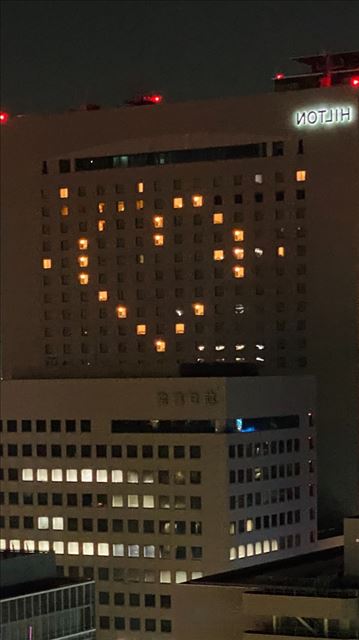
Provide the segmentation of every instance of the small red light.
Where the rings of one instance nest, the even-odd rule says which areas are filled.
[[[285,77],[283,73],[278,73],[275,75],[275,79],[278,80],[280,80],[284,78]]]
[[[9,114],[5,112],[0,112],[0,123],[2,124],[6,124],[9,118]]]
[[[350,85],[353,87],[359,87],[359,76],[354,76],[350,78]]]

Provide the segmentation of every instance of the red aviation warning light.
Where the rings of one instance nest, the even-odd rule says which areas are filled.
[[[284,73],[276,73],[275,78],[275,80],[279,80],[284,79],[285,75],[284,77]]]
[[[352,76],[350,79],[350,85],[355,88],[359,88],[359,75],[355,76]]]
[[[9,114],[5,112],[1,111],[0,114],[0,124],[6,124],[8,122],[9,118]]]
[[[163,101],[163,96],[160,94],[148,94],[144,95],[136,96],[135,97],[127,101],[126,100],[126,104],[134,106],[155,105],[161,104]]]

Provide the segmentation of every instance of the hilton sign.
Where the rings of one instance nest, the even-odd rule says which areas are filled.
[[[294,125],[297,127],[316,127],[348,124],[354,122],[356,114],[355,110],[352,106],[344,105],[307,109],[294,112]]]

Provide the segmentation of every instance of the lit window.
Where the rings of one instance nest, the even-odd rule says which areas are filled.
[[[0,539],[0,550],[3,551],[6,549],[6,540],[4,539]]]
[[[123,496],[121,495],[113,495],[112,498],[112,507],[123,507]]]
[[[98,292],[98,301],[103,302],[108,300],[108,292],[104,290]]]
[[[193,195],[192,198],[192,203],[193,207],[202,207],[203,205],[203,196],[201,195]]]
[[[63,530],[64,528],[64,518],[62,517],[53,517],[52,520],[52,528],[55,530]]]
[[[213,253],[213,259],[216,261],[220,261],[224,259],[224,251],[222,250],[214,250]]]
[[[256,248],[255,247],[254,252],[257,257],[259,257],[263,256],[263,252],[264,253],[262,249],[260,248]]]
[[[127,311],[126,307],[122,306],[118,306],[116,309],[116,313],[118,318],[123,319],[127,317]]]
[[[81,255],[78,258],[78,263],[80,267],[87,267],[89,262],[88,257],[89,256]]]
[[[244,240],[244,231],[241,229],[233,229],[233,237],[234,241],[239,242]]]
[[[61,215],[61,216],[65,217],[69,215],[69,210],[68,206],[62,206],[60,211]]]
[[[297,170],[296,173],[296,180],[297,182],[301,182],[306,181],[306,171],[304,170]]]
[[[139,475],[137,471],[128,471],[127,474],[127,482],[130,483],[138,483],[139,481]]]
[[[270,552],[270,544],[269,540],[264,540],[263,543],[263,553],[266,553]]]
[[[160,339],[159,339],[155,341],[155,348],[157,352],[165,352],[166,350],[166,343],[164,340]]]
[[[253,531],[253,519],[250,518],[246,520],[246,531],[249,532]]]
[[[159,234],[157,234],[153,236],[153,239],[155,246],[162,246],[164,243],[164,236]]]
[[[146,508],[154,508],[155,504],[154,503],[154,496],[152,495],[144,495],[143,498],[143,507]]]
[[[142,200],[136,200],[136,210],[142,210],[144,207],[144,201]]]
[[[64,554],[64,543],[61,541],[57,541],[53,542],[53,550],[55,554],[62,555]]]
[[[125,202],[123,201],[117,201],[116,206],[117,212],[124,212],[125,210]]]
[[[38,529],[48,529],[49,527],[49,518],[45,516],[41,516],[37,518],[37,523]]]
[[[122,544],[117,543],[112,545],[112,552],[114,557],[123,557],[124,555],[124,545]]]
[[[244,272],[245,274],[244,267],[236,266],[234,267],[233,268],[233,273],[235,278],[244,278]]]
[[[62,199],[68,198],[68,188],[66,187],[61,187],[59,190],[59,197]]]
[[[163,228],[163,216],[154,216],[153,219],[153,224],[155,228]]]
[[[134,494],[130,495],[128,495],[127,498],[128,507],[133,508],[138,508],[139,506],[139,496]]]
[[[143,554],[145,558],[155,558],[155,546],[153,545],[144,545],[143,550]]]
[[[104,213],[105,209],[105,203],[103,202],[99,202],[97,206],[98,213]]]
[[[85,238],[80,238],[78,241],[78,248],[81,250],[86,250],[88,247],[88,240]]]
[[[109,556],[109,544],[107,543],[98,543],[97,548],[97,552],[98,556]]]
[[[236,547],[231,547],[229,551],[229,558],[230,560],[234,560],[237,559],[237,551]]]
[[[54,482],[62,482],[63,478],[63,473],[62,469],[52,469],[51,474],[51,480]]]
[[[255,554],[258,555],[262,554],[262,543],[260,542],[256,542],[255,545]]]
[[[42,552],[48,552],[50,549],[49,541],[39,541],[38,544],[38,550]],[[14,541],[10,541],[10,547],[12,547],[13,546],[14,550],[17,550],[11,543]]]
[[[48,470],[46,469],[44,469],[40,468],[42,469],[37,469],[36,476],[37,481],[42,482],[47,482],[48,480]]]
[[[25,551],[30,552],[34,552],[35,550],[35,541],[33,540],[24,540],[23,543],[23,547]],[[1,546],[0,545],[0,550],[2,550]]]
[[[122,470],[112,470],[111,475],[111,481],[114,483],[122,483],[123,481],[123,474]]]
[[[225,345],[216,345],[215,348],[216,351],[221,351],[225,350]]]
[[[108,474],[107,470],[101,469],[97,470],[96,471],[96,481],[100,483],[103,482],[107,482],[108,478]]]
[[[200,303],[194,303],[193,306],[194,314],[197,316],[203,316],[204,314],[204,305]]]
[[[79,555],[79,543],[77,542],[68,542],[67,546],[68,548],[68,554],[71,555]]]
[[[132,545],[128,545],[128,557],[139,557],[139,545],[137,544],[130,544]]]
[[[154,473],[151,471],[143,471],[143,479],[142,477],[143,483],[154,483]]]
[[[139,193],[143,193],[144,191],[144,183],[141,181],[137,183],[136,188],[137,192]]]
[[[246,545],[247,551],[247,557],[250,557],[254,555],[254,547],[252,543]]]
[[[244,558],[245,556],[246,551],[245,549],[245,545],[239,545],[238,548],[238,558]]]
[[[263,182],[263,175],[261,174],[255,174],[255,183],[260,184],[264,183]]]
[[[187,572],[185,571],[176,571],[175,574],[175,580],[177,584],[180,583],[182,583],[187,581]]]
[[[284,246],[280,246],[278,247],[277,248],[277,256],[280,257],[285,257],[285,248]]]
[[[183,309],[181,309],[177,308],[175,311],[176,315],[180,316],[181,317],[184,313]]]
[[[193,571],[195,572],[191,572],[191,579],[196,580],[194,579],[202,578],[203,576],[203,572],[197,571]]]
[[[136,327],[136,334],[139,335],[146,335],[146,332],[147,328],[145,324],[138,324]]]
[[[183,198],[181,197],[174,197],[173,200],[173,208],[183,208],[184,204],[183,202]]]
[[[182,323],[177,323],[175,326],[175,333],[178,334],[184,334],[185,332],[185,325]]]
[[[205,345],[201,344],[200,343],[197,347],[197,350],[200,351],[204,351],[205,349]]]
[[[33,469],[29,469],[27,468],[22,470],[22,480],[25,481],[33,481],[34,477],[33,473]]]
[[[94,544],[90,542],[84,542],[82,545],[82,554],[85,555],[90,556],[94,555]]]
[[[98,220],[97,227],[100,232],[104,231],[106,223],[106,221],[102,219],[100,220]]]
[[[87,285],[89,281],[89,275],[85,273],[80,273],[78,276],[79,281],[80,285]]]
[[[169,571],[160,571],[160,583],[171,583],[171,572]]]
[[[49,258],[45,258],[42,260],[43,268],[44,269],[51,269],[52,267],[52,260]]]
[[[224,218],[223,213],[214,213],[212,218],[213,224],[223,224]]]
[[[245,344],[236,344],[235,347],[236,350],[239,351],[243,350],[245,348]]]
[[[66,472],[66,481],[71,482],[77,482],[78,480],[78,473],[77,469],[67,469]]]
[[[236,247],[233,249],[233,253],[234,257],[238,260],[240,260],[244,259],[244,250],[243,248]]]
[[[82,469],[81,472],[81,481],[84,482],[92,482],[93,480],[93,473],[92,469]]]
[[[278,541],[276,539],[272,539],[271,542],[271,551],[278,551]]]

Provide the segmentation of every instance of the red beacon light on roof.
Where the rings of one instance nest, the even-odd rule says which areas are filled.
[[[6,124],[8,122],[9,118],[9,114],[1,111],[0,114],[0,124]]]
[[[352,76],[350,79],[350,83],[351,87],[358,88],[359,88],[359,75],[355,76]]]
[[[275,76],[275,80],[279,80],[284,79],[285,76],[284,73],[277,73]]]
[[[126,100],[126,104],[133,106],[137,106],[152,105],[159,104],[163,102],[163,96],[160,94],[146,94],[148,95],[143,95],[137,96],[127,101]]]

